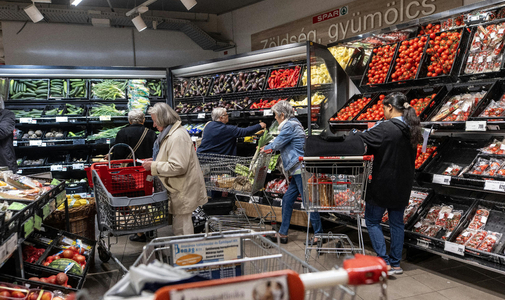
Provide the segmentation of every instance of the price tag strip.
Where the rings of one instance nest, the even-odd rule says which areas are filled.
[[[487,126],[485,125],[487,124],[486,121],[466,121],[465,124],[465,131],[486,131]]]
[[[454,253],[459,255],[464,256],[465,248],[465,246],[459,244],[446,241],[445,240],[444,246],[444,250],[448,252]]]
[[[111,116],[100,116],[99,119],[101,121],[111,121]]]
[[[430,246],[430,242],[422,239],[417,239],[417,246],[425,248],[429,248]]]
[[[434,173],[432,182],[436,184],[449,185],[450,185],[451,180],[451,176],[435,174]]]
[[[205,119],[206,115],[205,113],[198,113],[198,114],[197,118],[200,119]]]
[[[501,192],[505,192],[505,181],[486,180],[485,179],[484,190],[496,191]]]
[[[58,122],[63,123],[68,122],[68,117],[56,117],[56,122]]]
[[[72,164],[72,169],[75,170],[84,170],[84,164],[82,163],[78,163],[76,164]]]

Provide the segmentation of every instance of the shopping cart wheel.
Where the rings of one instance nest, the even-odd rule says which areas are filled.
[[[100,260],[104,263],[108,262],[110,260],[111,256],[109,252],[101,245],[98,245],[98,253]]]

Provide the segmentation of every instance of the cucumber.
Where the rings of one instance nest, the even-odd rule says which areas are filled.
[[[39,89],[35,90],[35,93],[39,94],[40,93],[47,93],[48,91],[48,89]]]
[[[13,91],[14,81],[15,80],[11,79],[9,85],[10,94],[12,95]]]
[[[22,96],[23,93],[21,92],[19,92],[15,94],[10,98],[13,99],[17,99]]]
[[[30,82],[27,81],[22,84],[24,84],[28,87],[34,88],[38,87],[36,85]]]
[[[77,91],[75,93],[76,97],[77,96],[83,91],[83,87],[79,86],[78,88],[77,86]]]
[[[23,82],[22,86],[23,92],[26,92],[26,86]]]

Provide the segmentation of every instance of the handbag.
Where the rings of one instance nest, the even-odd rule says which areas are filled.
[[[137,143],[133,149],[133,152],[128,155],[126,159],[130,159],[133,157],[133,153],[135,153],[142,143],[146,136],[149,130],[148,128],[145,128],[142,135]],[[123,168],[128,166],[128,163],[123,163],[122,162],[121,167],[123,167]]]

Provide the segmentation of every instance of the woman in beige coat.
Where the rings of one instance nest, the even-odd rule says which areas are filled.
[[[157,103],[148,111],[152,118],[154,125],[160,132],[153,149],[153,161],[144,161],[143,166],[146,170],[151,170],[151,174],[158,177],[170,194],[169,212],[173,215],[173,231],[174,235],[186,235],[194,233],[192,218],[192,213],[197,207],[207,203],[207,195],[203,176],[194,146],[190,137],[185,128],[181,126],[181,120],[177,113],[165,103]]]

